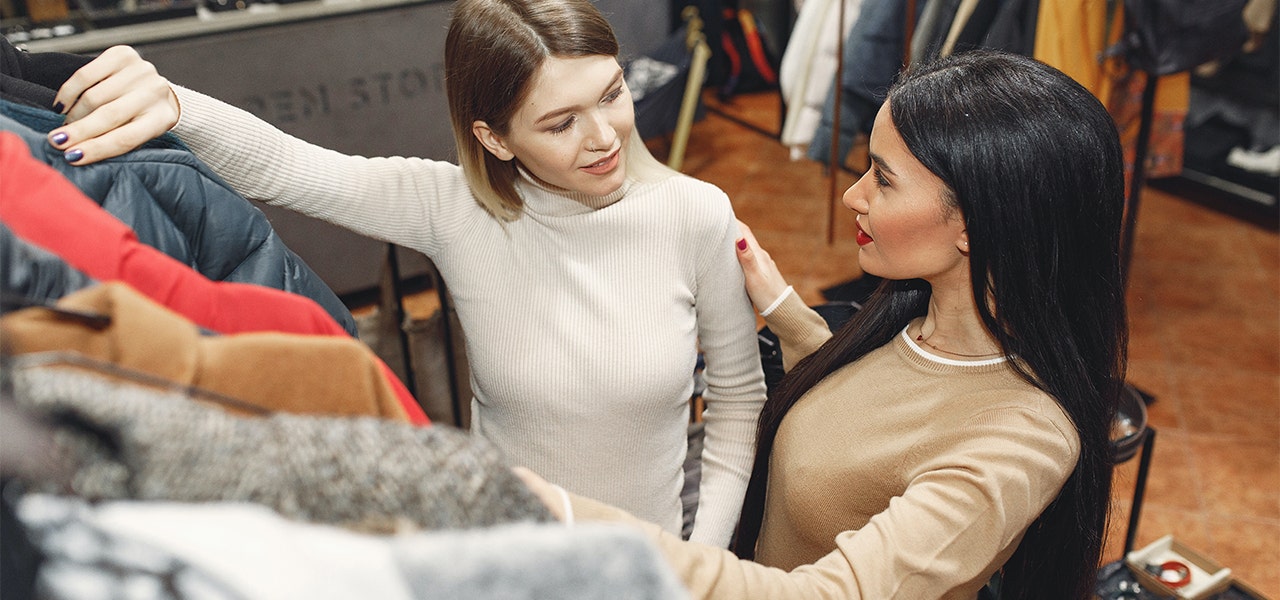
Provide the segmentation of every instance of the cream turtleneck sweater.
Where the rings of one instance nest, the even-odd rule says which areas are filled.
[[[448,283],[463,327],[472,378],[472,430],[500,447],[514,464],[524,465],[575,493],[607,501],[675,533],[679,531],[689,401],[698,349],[706,355],[706,423],[700,501],[692,539],[724,547],[729,541],[739,513],[753,455],[755,422],[765,396],[753,315],[733,249],[738,232],[729,199],[716,187],[678,174],[657,182],[629,182],[610,197],[592,198],[549,190],[525,179],[517,184],[526,206],[523,216],[504,224],[478,206],[458,165],[412,157],[370,158],[347,156],[294,139],[243,111],[193,91],[175,86],[183,111],[174,133],[240,194],[316,217],[377,239],[414,249],[431,257]]]

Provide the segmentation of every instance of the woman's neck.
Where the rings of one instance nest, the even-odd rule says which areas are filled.
[[[908,334],[925,347],[949,357],[970,358],[988,358],[1001,355],[1002,351],[998,342],[982,321],[974,302],[972,293],[968,291],[949,290],[934,288],[931,294],[926,315],[909,325]]]

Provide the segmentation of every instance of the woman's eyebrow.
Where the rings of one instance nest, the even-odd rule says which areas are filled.
[[[580,106],[571,106],[567,107],[559,108],[546,113],[533,122],[537,125],[562,115],[570,113],[580,109]],[[624,72],[620,67],[615,75],[605,87],[605,91],[601,95],[602,98],[610,92],[619,82],[623,78]]]
[[[892,175],[896,175],[896,172],[886,163],[882,157],[874,153],[870,153],[869,158],[881,171]]]

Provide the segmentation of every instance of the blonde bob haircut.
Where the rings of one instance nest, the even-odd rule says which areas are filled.
[[[520,177],[518,159],[503,161],[488,152],[472,132],[472,123],[483,120],[498,136],[508,135],[512,117],[522,102],[535,75],[547,57],[619,56],[619,45],[610,25],[590,0],[458,0],[454,7],[446,39],[445,58],[446,88],[459,163],[478,203],[500,220],[515,220],[523,212],[523,202],[514,185]],[[673,174],[653,158],[635,132],[628,141],[628,176],[648,178],[656,174]]]

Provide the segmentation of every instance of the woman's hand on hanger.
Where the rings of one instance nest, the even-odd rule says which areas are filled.
[[[123,154],[168,131],[178,122],[180,111],[179,103],[167,79],[159,75],[154,66],[143,59],[132,47],[115,45],[75,72],[58,91],[53,109],[66,115],[66,124],[50,132],[47,138],[52,145],[62,151],[68,162],[77,165],[89,164]]]
[[[749,227],[740,220],[738,220],[741,236],[737,243],[737,257],[745,275],[745,284],[749,297],[757,311],[763,311],[775,304],[787,290],[788,285],[768,252],[761,248]]]

